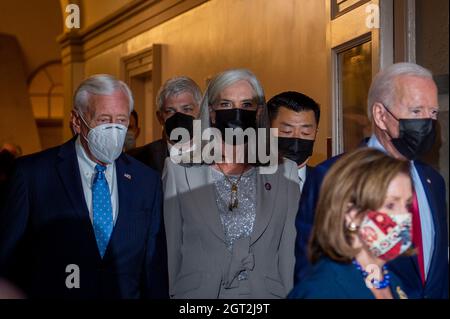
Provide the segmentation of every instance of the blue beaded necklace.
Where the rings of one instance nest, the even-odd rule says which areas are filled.
[[[385,264],[383,267],[383,280],[379,281],[380,280],[372,279],[371,282],[375,289],[383,289],[389,286],[390,286],[390,276],[388,272],[388,268]],[[361,273],[365,281],[366,277],[367,279],[368,274],[363,268],[356,260],[357,259],[353,259],[352,262],[355,266]]]

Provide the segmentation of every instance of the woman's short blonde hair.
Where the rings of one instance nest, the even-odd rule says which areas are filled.
[[[367,148],[360,148],[355,151],[343,156],[333,165],[325,177],[320,192],[311,239],[309,245],[309,258],[313,264],[324,255],[338,262],[350,262],[359,251],[352,247],[351,234],[346,230],[345,216],[352,209],[356,209],[358,216],[362,218],[368,211],[379,209],[384,203],[388,187],[392,180],[399,174],[404,174],[410,177],[410,165],[408,161],[402,161],[386,155],[378,150]]]

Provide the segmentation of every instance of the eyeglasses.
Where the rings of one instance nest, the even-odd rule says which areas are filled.
[[[431,108],[429,108],[421,106],[409,106],[407,111],[410,117],[407,118],[428,118],[437,119],[437,118],[439,114],[439,106]],[[382,104],[387,112],[391,115],[397,120],[400,120],[397,116],[393,114],[391,110],[393,106],[388,106],[382,103]]]

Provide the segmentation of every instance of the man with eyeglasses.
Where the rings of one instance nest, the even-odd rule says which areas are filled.
[[[193,122],[199,115],[200,111],[199,107],[202,96],[201,90],[193,80],[184,76],[172,78],[166,81],[159,91],[156,99],[157,109],[156,114],[159,122],[163,128],[162,138],[143,146],[129,151],[128,154],[150,167],[162,173],[165,160],[169,155],[170,148],[177,142],[171,139],[171,134],[174,129],[179,128],[183,128],[187,129],[192,139],[193,131]]]
[[[409,298],[448,298],[448,243],[446,193],[444,180],[440,174],[428,165],[418,160],[419,157],[429,151],[435,141],[437,116],[439,111],[437,91],[431,72],[420,66],[412,63],[397,63],[382,71],[374,78],[368,94],[368,115],[372,122],[373,135],[363,145],[378,149],[396,158],[411,161],[411,171],[415,192],[412,202],[413,225],[412,230],[413,239],[417,252],[416,256],[401,257],[389,264],[389,268],[401,278]],[[299,211],[296,220],[297,233],[295,282],[300,281],[310,265],[306,258],[306,249],[312,225],[320,187],[324,177],[330,167],[339,157],[339,155],[318,165],[307,180],[301,198]]]

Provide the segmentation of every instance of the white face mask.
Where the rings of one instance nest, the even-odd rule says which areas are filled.
[[[83,136],[88,143],[89,150],[96,159],[104,163],[109,164],[113,163],[120,155],[122,151],[127,131],[127,127],[120,124],[110,123],[102,124],[93,128],[88,125],[81,114],[79,114],[81,119],[90,130],[87,136],[87,138]]]

